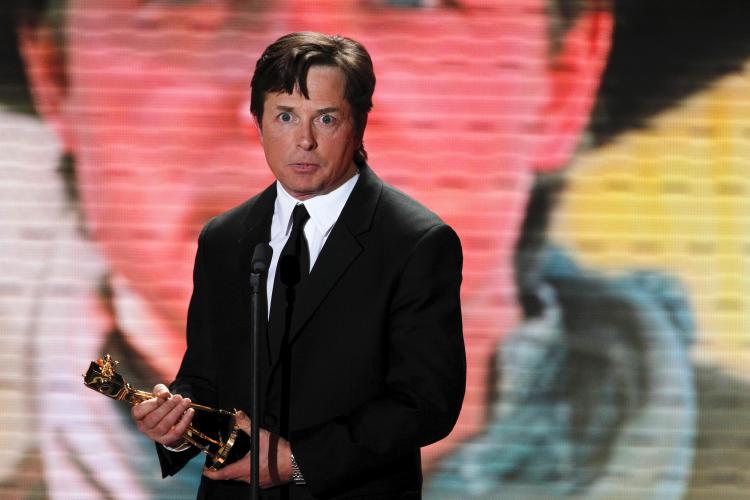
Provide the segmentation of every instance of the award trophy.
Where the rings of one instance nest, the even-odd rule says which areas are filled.
[[[186,442],[197,448],[210,457],[211,462],[208,468],[212,470],[216,470],[243,457],[250,450],[250,437],[239,428],[236,422],[237,413],[193,403],[191,407],[196,410],[196,418],[201,413],[201,421],[216,431],[204,433],[195,428],[192,422],[183,435]],[[103,359],[92,361],[88,370],[84,376],[84,385],[108,397],[135,405],[154,397],[152,393],[132,388],[115,369],[119,362],[114,361],[108,353]]]

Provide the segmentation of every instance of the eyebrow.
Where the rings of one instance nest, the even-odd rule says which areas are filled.
[[[327,107],[316,110],[317,114],[324,114],[328,113],[339,112],[341,108],[333,107]],[[276,105],[276,109],[280,111],[291,112],[295,111],[295,108],[290,106]]]

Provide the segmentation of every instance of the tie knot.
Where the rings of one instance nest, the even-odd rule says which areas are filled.
[[[305,204],[297,204],[294,208],[292,214],[292,221],[293,225],[291,231],[300,230],[304,224],[310,217],[310,216],[304,205]]]

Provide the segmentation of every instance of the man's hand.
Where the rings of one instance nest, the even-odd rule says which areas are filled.
[[[260,461],[259,473],[260,487],[265,488],[289,482],[292,480],[291,451],[288,441],[263,429],[260,429],[259,455]],[[219,480],[236,480],[250,483],[250,452],[245,457],[216,471],[204,470],[203,474],[210,479]],[[249,435],[251,431],[251,421],[244,412],[237,412],[237,423],[241,430]]]
[[[183,442],[182,436],[192,420],[194,413],[194,409],[190,408],[191,400],[178,395],[172,395],[164,384],[157,384],[153,390],[154,398],[145,401],[133,407],[131,411],[131,415],[137,426],[138,430],[154,441],[174,448]]]

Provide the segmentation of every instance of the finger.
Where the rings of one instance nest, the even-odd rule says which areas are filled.
[[[191,423],[195,413],[195,410],[192,408],[188,408],[183,414],[181,418],[171,429],[170,433],[177,437],[181,437],[186,431],[188,427]]]
[[[145,427],[157,431],[166,432],[179,421],[190,407],[190,401],[179,397],[173,398],[165,402],[144,418]]]
[[[141,420],[161,405],[163,401],[159,399],[153,398],[142,402],[135,405],[131,408],[131,413],[134,419]]]
[[[242,410],[236,412],[235,421],[236,425],[247,434],[250,435],[251,433],[251,421],[248,417]]]
[[[144,418],[146,425],[150,428],[154,427],[169,414],[175,412],[174,424],[180,416],[190,405],[189,400],[178,395],[175,395],[170,398],[165,400],[158,398],[154,398],[137,406],[146,404],[150,405],[148,414]]]
[[[144,430],[158,436],[164,435],[181,419],[183,415],[190,407],[192,401],[177,395],[162,403],[152,411],[145,416],[140,422]]]
[[[160,429],[154,436],[149,436],[155,441],[168,446],[174,447],[185,442],[185,434],[194,417],[195,409],[190,408],[184,412],[180,420],[165,433],[160,435],[161,431]]]
[[[172,422],[175,417],[173,413],[168,414],[155,428],[149,430],[144,428],[143,432],[154,441],[164,444],[175,443],[173,442],[181,441],[188,427],[191,424],[194,414],[195,409],[189,408],[177,416],[177,419],[173,425]]]
[[[149,399],[134,406],[131,413],[134,418],[138,420],[143,419],[148,414],[154,410],[164,402],[171,397],[171,395],[167,387],[163,384],[158,384],[154,386],[152,394],[154,398]]]
[[[163,384],[158,384],[154,386],[154,387],[152,392],[154,396],[163,400],[169,399],[171,396],[169,389]]]
[[[250,458],[248,453],[244,457],[236,462],[229,464],[217,471],[212,471],[206,468],[203,471],[203,475],[210,479],[217,480],[241,480],[249,483],[250,481],[249,475],[250,465]]]

